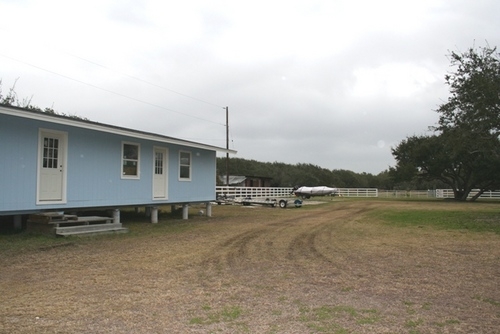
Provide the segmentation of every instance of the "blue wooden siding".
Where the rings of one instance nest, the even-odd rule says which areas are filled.
[[[33,208],[36,201],[36,187],[37,177],[36,173],[38,133],[38,129],[32,126],[26,127],[19,118],[8,116],[0,116],[0,211],[18,210],[26,208]],[[32,142],[36,145],[26,145],[27,142]]]
[[[215,199],[216,171],[216,152],[211,150],[195,148],[141,139],[102,132],[5,115],[0,115],[0,215],[21,211],[73,208],[108,207],[134,205],[155,205],[181,203],[206,202]],[[67,202],[63,204],[36,205],[38,137],[40,128],[68,132],[67,167]],[[154,146],[168,148],[168,200],[153,200],[152,188],[154,156]],[[140,179],[121,179],[121,159],[122,145],[124,141],[140,144]],[[179,181],[179,150],[191,152],[191,181]]]

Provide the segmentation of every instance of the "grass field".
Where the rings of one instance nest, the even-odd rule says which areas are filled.
[[[319,204],[287,209],[260,207],[214,206],[211,218],[199,216],[195,207],[190,210],[190,219],[185,221],[167,212],[160,213],[158,224],[149,224],[147,218],[131,212],[122,212],[122,223],[131,230],[128,234],[110,235],[81,238],[55,238],[25,234],[0,235],[0,333],[338,333],[497,333],[500,326],[500,203],[461,203],[438,201],[397,201],[372,199],[358,200],[336,198]]]

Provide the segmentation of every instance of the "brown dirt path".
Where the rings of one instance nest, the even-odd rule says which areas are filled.
[[[161,232],[162,226],[173,222],[159,221],[158,230],[146,233],[140,225],[131,226],[131,234],[82,240],[65,239],[67,246],[26,251],[0,258],[0,333],[415,333],[495,333],[500,326],[500,237],[494,234],[436,230],[428,228],[398,228],[367,220],[367,214],[384,206],[431,208],[438,204],[421,202],[345,201],[294,209],[251,208],[226,206],[214,207],[213,218],[195,217],[188,222],[174,222],[183,229]]]

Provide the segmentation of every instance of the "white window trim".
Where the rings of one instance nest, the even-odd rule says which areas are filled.
[[[139,143],[124,141],[122,141],[121,146],[121,150],[120,165],[121,163],[120,169],[121,175],[121,179],[140,179],[140,168],[141,162],[140,164],[141,156],[141,146]],[[124,157],[124,146],[125,144],[137,146],[138,148],[137,169],[137,175],[124,175],[123,167]]]
[[[179,160],[178,177],[179,181],[191,181],[192,179],[192,162],[193,164],[192,157],[192,152],[183,150],[179,151]],[[186,153],[189,154],[190,159],[189,170],[189,178],[182,178],[181,175],[181,155],[182,153]]]

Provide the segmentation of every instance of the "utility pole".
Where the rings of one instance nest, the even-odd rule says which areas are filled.
[[[226,145],[226,149],[229,150],[229,133],[228,114],[228,106],[226,106]],[[226,152],[226,186],[229,186],[229,152]]]

